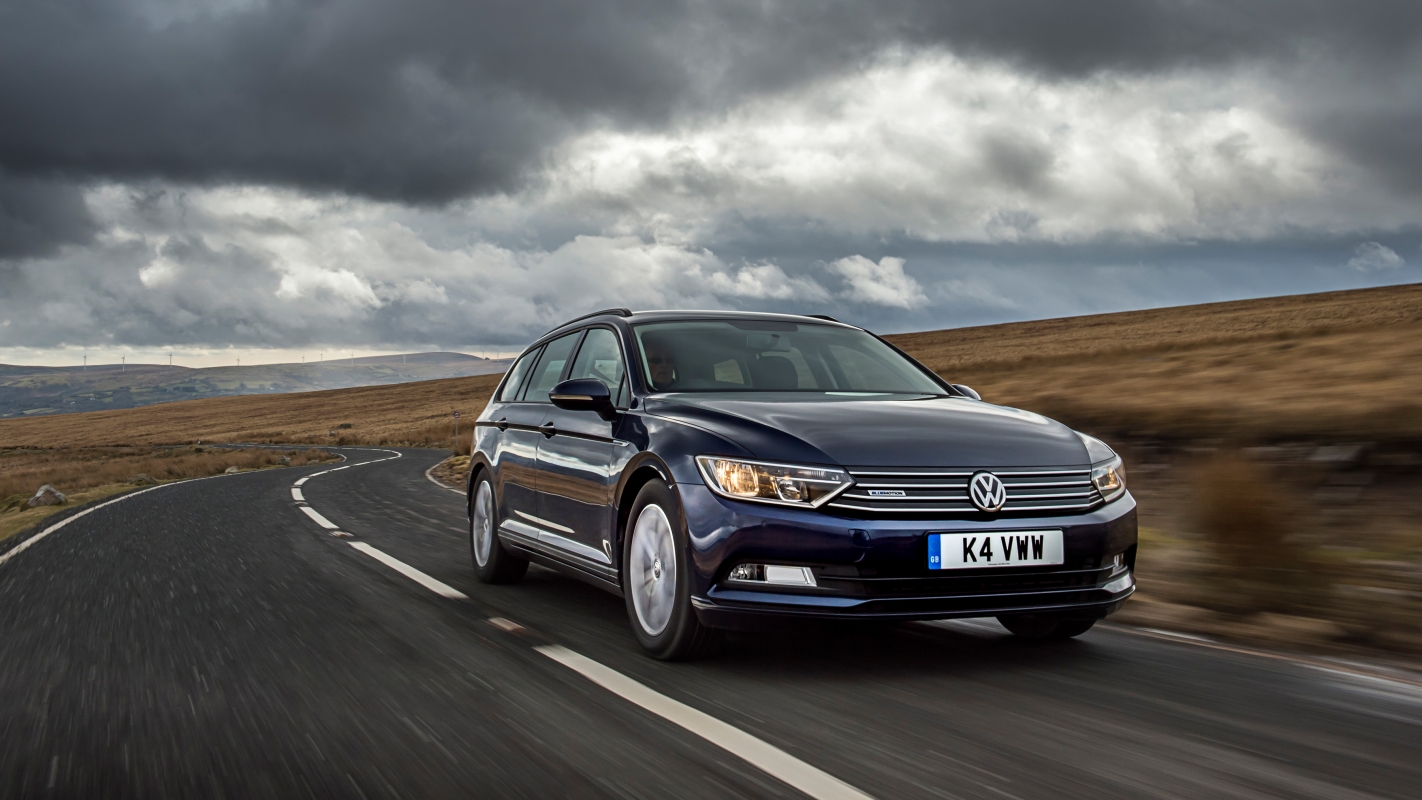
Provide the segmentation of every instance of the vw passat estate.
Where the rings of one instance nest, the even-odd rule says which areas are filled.
[[[574,320],[545,335],[515,361],[477,422],[468,493],[474,567],[484,583],[517,582],[533,560],[622,595],[638,642],[654,657],[690,657],[715,645],[720,630],[828,619],[896,620],[995,617],[1013,634],[1035,640],[1074,637],[1120,607],[1133,592],[1138,522],[1119,457],[1103,442],[1034,413],[985,403],[971,388],[946,382],[883,339],[832,318],[720,312],[642,312],[614,309]]]

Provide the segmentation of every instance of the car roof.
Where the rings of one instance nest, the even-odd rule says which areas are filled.
[[[652,310],[632,312],[626,309],[610,309],[606,311],[583,316],[562,324],[540,337],[539,341],[573,327],[614,320],[619,320],[631,324],[656,322],[727,319],[777,321],[825,325],[859,329],[855,326],[826,317],[776,313],[715,310]]]

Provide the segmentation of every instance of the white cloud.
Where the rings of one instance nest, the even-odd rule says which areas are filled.
[[[862,235],[893,231],[929,241],[988,243],[1032,241],[1077,242],[1121,234],[1157,242],[1203,237],[1248,239],[1272,236],[1299,226],[1338,231],[1366,223],[1405,224],[1418,218],[1418,204],[1380,197],[1364,174],[1339,162],[1276,115],[1266,79],[1243,71],[1228,76],[1200,70],[1139,77],[1110,75],[1078,80],[1048,80],[998,64],[972,62],[941,53],[884,58],[861,72],[795,94],[751,101],[719,118],[661,132],[599,130],[570,141],[552,160],[540,188],[510,203],[508,198],[472,204],[500,222],[517,225],[528,219],[513,206],[568,210],[616,230],[682,241],[709,241],[725,219],[813,220],[829,231]]]
[[[928,301],[920,284],[903,270],[904,260],[899,258],[884,257],[877,264],[861,255],[855,255],[837,260],[829,265],[831,269],[844,277],[849,287],[839,295],[848,301],[909,309],[926,305]]]
[[[1369,241],[1360,244],[1355,248],[1354,255],[1347,263],[1348,267],[1361,271],[1369,271],[1389,269],[1397,269],[1405,264],[1405,260],[1390,248],[1375,241]]]

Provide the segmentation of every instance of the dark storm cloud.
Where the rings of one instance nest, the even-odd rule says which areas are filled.
[[[30,178],[17,178],[0,169],[0,260],[49,255],[61,244],[83,243],[91,240],[95,227],[78,188],[68,184]]]
[[[412,202],[440,202],[457,196],[512,188],[551,145],[590,123],[653,128],[680,114],[715,110],[755,92],[778,90],[855,67],[886,46],[947,47],[961,53],[1011,60],[1049,74],[1073,75],[1101,70],[1146,71],[1258,58],[1288,59],[1322,50],[1352,61],[1397,59],[1416,46],[1422,3],[1190,2],[1103,0],[1091,3],[882,0],[876,3],[620,0],[527,3],[438,0],[218,3],[11,0],[0,29],[0,165],[16,173],[127,180],[154,177],[177,181],[266,183]],[[1338,136],[1348,141],[1382,141],[1381,152],[1406,159],[1412,154],[1380,132],[1394,120],[1363,111]],[[1007,167],[1020,171],[1022,160],[1012,155]]]

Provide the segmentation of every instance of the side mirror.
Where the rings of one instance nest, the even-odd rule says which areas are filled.
[[[600,380],[593,378],[583,378],[564,381],[556,385],[550,393],[549,398],[556,407],[567,410],[590,411],[596,412],[601,418],[609,421],[616,418],[616,413],[608,387]]]
[[[980,401],[982,398],[975,390],[968,386],[960,384],[950,384],[951,388],[963,395],[972,399]]]

